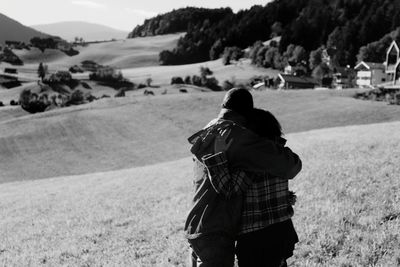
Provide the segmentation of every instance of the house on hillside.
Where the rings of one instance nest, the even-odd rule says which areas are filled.
[[[357,86],[361,88],[370,88],[386,82],[386,75],[385,68],[384,64],[380,63],[367,62],[361,61],[361,62],[357,64],[354,68],[355,71],[357,71],[356,82]]]
[[[387,77],[387,82],[391,82],[392,84],[393,85],[400,84],[400,49],[396,41],[393,41],[391,45],[389,47],[387,51],[386,59],[385,64],[386,69],[385,70]]]
[[[278,74],[279,83],[278,88],[281,89],[307,89],[314,88],[318,83],[314,78],[301,76],[297,76],[286,74]]]

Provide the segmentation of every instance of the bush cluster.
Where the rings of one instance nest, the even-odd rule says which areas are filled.
[[[374,89],[369,91],[360,93],[356,93],[354,96],[355,98],[364,100],[383,101],[390,103],[388,104],[396,105],[400,105],[400,92],[399,90],[395,90],[379,88],[378,89]]]
[[[186,76],[183,80],[180,76],[175,76],[171,78],[171,84],[190,84],[201,87],[205,87],[210,89],[214,91],[219,91],[222,89],[221,88],[218,81],[215,77],[211,76],[214,73],[207,67],[200,67],[200,76],[196,75],[190,76]]]
[[[125,88],[129,90],[134,88],[134,83],[131,82],[123,77],[122,72],[108,66],[103,66],[99,68],[94,72],[93,72],[89,75],[89,79],[92,80],[100,82],[108,85],[116,89]]]

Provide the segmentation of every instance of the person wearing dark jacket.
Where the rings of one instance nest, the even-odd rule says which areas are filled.
[[[225,96],[220,114],[203,129],[190,137],[189,141],[192,145],[191,151],[194,156],[194,177],[195,193],[192,206],[185,223],[186,236],[192,248],[193,265],[206,266],[233,266],[234,258],[235,240],[241,217],[241,211],[242,199],[240,195],[252,181],[244,181],[242,190],[237,190],[237,196],[227,199],[216,192],[211,183],[207,168],[212,166],[215,158],[207,156],[215,153],[215,139],[223,133],[228,133],[229,148],[225,153],[226,159],[229,163],[229,168],[233,170],[239,170],[262,174],[268,173],[276,177],[280,177],[287,180],[293,178],[301,169],[301,161],[297,155],[288,148],[260,136],[245,128],[246,124],[246,118],[253,109],[253,102],[251,94],[245,89],[231,89]]]

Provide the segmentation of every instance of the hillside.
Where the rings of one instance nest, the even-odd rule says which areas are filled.
[[[0,264],[16,266],[31,265],[43,265],[48,266],[63,265],[74,266],[79,265],[160,266],[187,266],[188,246],[183,236],[184,219],[192,196],[192,162],[189,157],[180,160],[130,169],[76,176],[4,184],[0,184],[0,208],[2,216],[0,222]],[[290,266],[397,266],[400,258],[397,248],[400,243],[399,207],[398,203],[400,186],[398,161],[400,157],[400,122],[353,126],[318,130],[288,135],[290,146],[299,153],[303,161],[303,171],[289,184],[299,197],[295,206],[294,223],[301,242],[296,246],[295,255],[289,262]]]
[[[48,36],[47,34],[40,32],[32,28],[25,26],[18,22],[0,13],[0,45],[4,45],[6,40],[13,41],[19,41],[29,43],[30,39],[34,37],[39,37],[43,38]]]
[[[176,48],[164,52],[163,65],[178,65],[205,61],[213,59],[223,52],[225,47],[237,46],[243,49],[254,44],[258,40],[267,40],[274,36],[281,35],[282,37],[279,47],[280,54],[284,52],[290,44],[302,46],[309,53],[323,46],[328,47],[332,61],[341,66],[355,65],[360,48],[379,39],[400,27],[400,2],[391,0],[359,1],[329,0],[281,0],[277,1],[271,1],[264,6],[256,5],[236,13],[226,12],[220,16],[212,17],[213,9],[203,10],[210,14],[201,20],[196,15],[199,10],[178,9],[145,21],[143,25],[138,26],[131,34],[155,34],[161,28],[166,28],[173,23],[175,18],[182,16],[190,20],[185,22],[187,35],[178,42]],[[169,32],[174,32],[171,27]],[[193,16],[187,14],[191,12]],[[375,50],[380,50],[377,46]]]
[[[188,157],[188,145],[185,139],[217,115],[224,93],[204,93],[160,95],[153,97],[135,96],[118,99],[105,99],[84,105],[46,112],[46,113],[22,116],[19,107],[4,112],[5,116],[0,118],[0,155],[8,155],[0,160],[0,182],[20,180],[29,180],[67,175],[99,172],[152,164]],[[255,93],[256,106],[268,109],[275,113],[281,122],[286,133],[298,132],[313,129],[358,124],[364,124],[400,120],[400,109],[396,106],[390,106],[384,103],[357,100],[349,97],[354,91],[311,91],[265,92]],[[11,111],[15,111],[17,114],[14,119]]]
[[[99,41],[115,39],[125,39],[129,33],[124,31],[119,30],[103,25],[92,23],[85,22],[81,21],[69,21],[67,22],[62,22],[49,24],[33,25],[31,27],[39,31],[48,33],[48,34],[60,36],[62,38],[68,41],[74,41],[76,37],[82,38],[86,41]]]
[[[43,53],[39,50],[33,47],[30,51],[24,50],[15,52],[25,64],[24,68],[36,70],[39,62],[44,62],[48,65],[50,70],[59,69],[67,69],[75,64],[79,65],[83,60],[92,60],[100,64],[113,66],[119,68],[128,68],[158,65],[158,56],[159,52],[166,48],[171,48],[175,46],[177,41],[182,34],[173,34],[169,35],[141,38],[138,38],[93,44],[83,47],[80,46],[74,49],[80,50],[77,56],[70,57],[58,50],[48,49]]]
[[[159,35],[175,33],[180,32],[186,32],[190,24],[195,25],[201,23],[208,18],[209,23],[216,23],[226,16],[234,14],[230,8],[211,9],[192,7],[186,7],[184,8],[180,8],[167,13],[158,15],[153,18],[145,20],[142,25],[138,25],[129,33],[128,38],[142,37],[147,36]]]

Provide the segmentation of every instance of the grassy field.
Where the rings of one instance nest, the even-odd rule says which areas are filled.
[[[112,42],[107,42],[95,44],[91,44],[85,47],[77,47],[80,53],[76,56],[70,57],[58,50],[48,49],[43,53],[39,50],[35,48],[29,51],[25,50],[16,50],[15,52],[25,64],[24,68],[32,67],[36,70],[39,62],[45,62],[49,67],[49,69],[66,69],[75,64],[79,65],[81,61],[88,60],[92,60],[100,64],[113,66],[121,69],[126,68],[149,66],[158,65],[158,55],[162,50],[174,48],[179,38],[183,34],[179,33],[159,36],[129,39]]]
[[[191,158],[185,158],[180,160],[117,171],[51,179],[0,184],[0,266],[186,266],[188,248],[182,232],[185,215],[192,194],[191,169]],[[295,207],[294,223],[301,239],[290,262],[290,266],[400,266],[400,209],[398,203],[400,199],[400,167],[398,163],[400,159],[400,122],[387,123],[316,130],[288,135],[289,145],[300,154],[304,165],[302,173],[292,181],[290,186],[299,197]]]
[[[224,93],[204,93],[160,95],[153,97],[135,96],[118,99],[104,99],[89,104],[66,108],[33,115],[26,114],[18,108],[0,110],[0,155],[7,155],[0,162],[0,182],[35,179],[122,169],[180,159],[189,156],[186,138],[202,127],[217,115]],[[400,109],[396,106],[390,106],[384,103],[357,100],[348,96],[352,92],[324,91],[313,91],[270,92],[260,92],[254,94],[256,105],[273,111],[280,120],[286,133],[306,131],[312,129],[359,124],[364,124],[400,120]]]
[[[238,63],[224,66],[221,59],[217,60],[192,64],[172,66],[154,66],[135,68],[131,68],[123,69],[122,72],[124,76],[135,82],[142,82],[146,80],[146,78],[152,78],[155,84],[165,85],[170,83],[172,77],[177,76],[184,78],[188,75],[200,75],[200,67],[209,67],[213,72],[213,76],[222,84],[225,80],[234,81],[238,83],[246,83],[252,76],[264,76],[277,77],[279,72],[279,71],[271,69],[259,68],[251,64],[249,58]]]
[[[8,67],[17,68],[19,71],[19,76],[31,80],[37,78],[37,69],[40,62],[47,64],[50,72],[54,72],[58,70],[65,70],[74,65],[78,65],[85,60],[91,60],[103,65],[109,65],[122,70],[124,76],[136,83],[145,83],[147,78],[152,78],[153,84],[160,85],[169,85],[173,76],[180,76],[183,78],[188,75],[199,75],[201,65],[209,67],[221,84],[226,80],[241,82],[246,82],[253,76],[258,75],[276,77],[279,72],[271,69],[258,68],[250,64],[250,60],[243,60],[237,63],[226,66],[222,64],[222,60],[217,60],[199,63],[175,66],[159,66],[159,54],[162,50],[174,48],[178,40],[184,33],[170,34],[158,36],[129,39],[95,44],[91,44],[85,47],[77,47],[80,53],[76,56],[70,57],[58,50],[52,49],[47,49],[42,53],[39,49],[33,48],[30,50],[13,50],[16,54],[24,62],[24,66],[11,66],[7,63],[0,63],[0,70]],[[85,73],[77,76],[87,78],[89,73]]]

